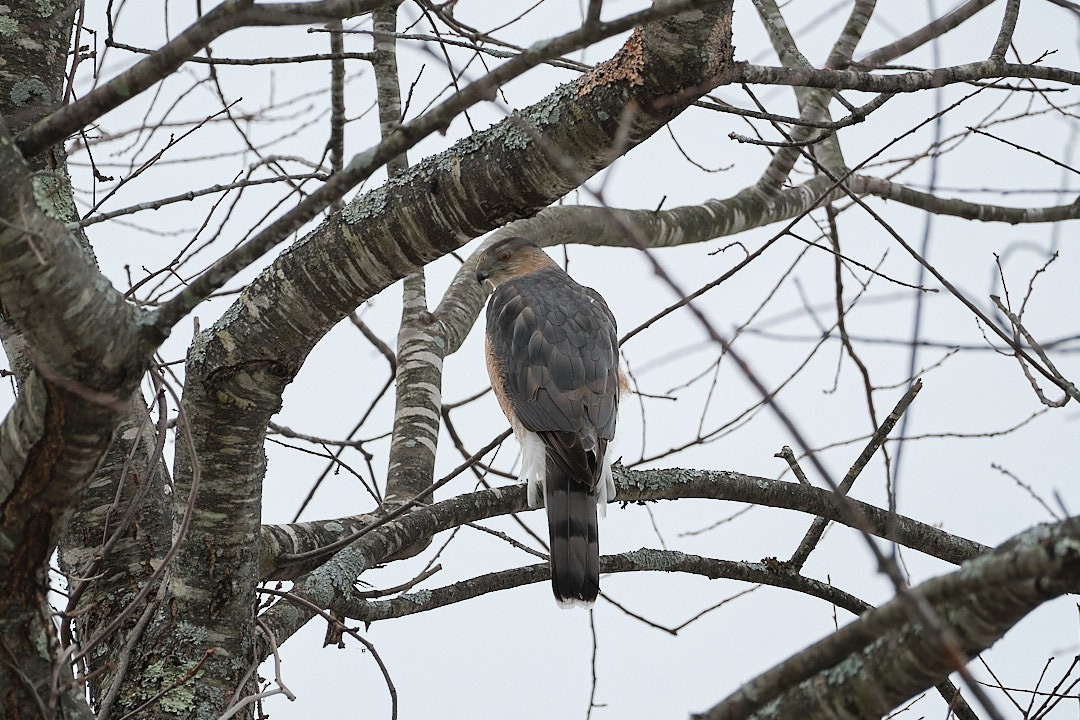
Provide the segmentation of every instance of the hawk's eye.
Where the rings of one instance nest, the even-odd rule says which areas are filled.
[[[506,249],[501,251],[498,255],[498,259],[501,261],[506,261],[510,259],[512,254],[510,250]]]

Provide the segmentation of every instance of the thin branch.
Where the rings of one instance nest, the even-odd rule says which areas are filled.
[[[1080,175],[1080,171],[1062,162],[1048,156],[1041,152],[1028,147],[1022,146],[983,130],[969,126],[967,129],[971,132],[991,138],[1005,144],[1018,150],[1032,154],[1072,173]]]
[[[874,74],[852,70],[826,70],[764,66],[743,64],[735,68],[733,81],[751,84],[781,85],[839,90],[845,89],[877,93],[911,93],[947,85],[1003,78],[1039,79],[1063,83],[1074,86],[1080,85],[1080,72],[1045,66],[984,61],[968,64],[918,71],[888,74]]]
[[[846,494],[871,458],[882,447],[893,428],[923,386],[921,380],[916,380],[877,429],[838,487],[838,492]],[[809,555],[819,542],[827,527],[829,521],[818,516],[814,521],[788,562],[796,571],[801,569]]]

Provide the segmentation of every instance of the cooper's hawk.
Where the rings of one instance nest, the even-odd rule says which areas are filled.
[[[615,318],[602,297],[592,289],[578,284],[532,241],[514,236],[491,245],[479,258],[476,277],[495,286],[487,310],[486,341],[487,365],[494,392],[522,448],[521,479],[528,482],[528,505],[539,507],[542,487],[549,528],[552,587],[559,606],[592,605],[599,589],[599,553],[596,517],[615,496],[608,448],[615,432],[620,382]]]

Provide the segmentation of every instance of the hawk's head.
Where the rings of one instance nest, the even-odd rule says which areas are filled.
[[[485,249],[479,257],[476,268],[476,277],[478,282],[488,281],[495,287],[509,279],[556,264],[534,241],[520,237],[511,237],[499,241]]]

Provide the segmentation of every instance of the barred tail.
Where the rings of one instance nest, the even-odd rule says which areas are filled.
[[[554,595],[560,607],[582,606],[591,607],[596,598],[599,587],[599,555],[596,494],[585,484],[576,480],[563,471],[548,457],[546,465],[545,502],[549,528],[551,576]]]

